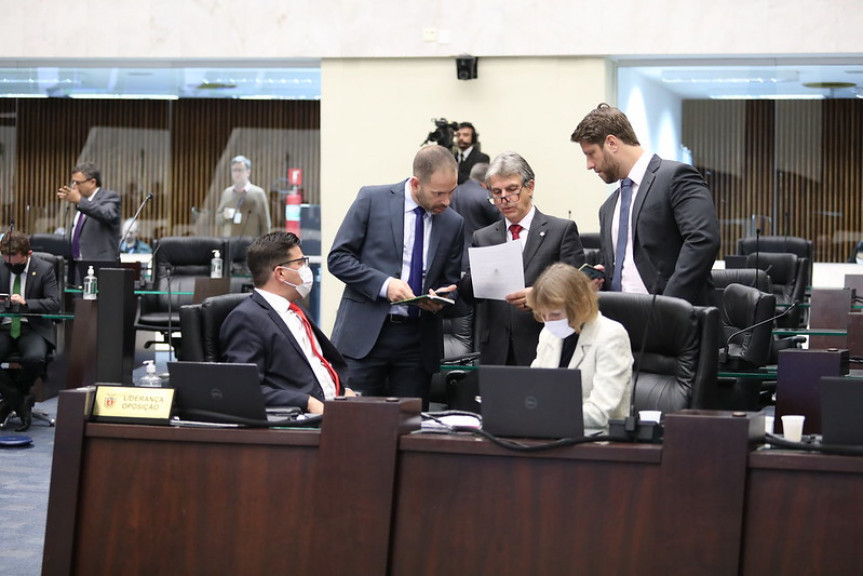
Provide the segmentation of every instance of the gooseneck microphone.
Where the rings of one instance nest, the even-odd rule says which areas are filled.
[[[139,206],[120,241],[119,245],[122,246],[138,219],[143,209],[147,203],[153,199],[153,194],[149,193],[142,202]]]
[[[630,407],[627,418],[609,420],[609,434],[612,440],[630,442],[655,442],[661,440],[662,432],[660,424],[653,421],[641,422],[637,411],[635,402],[637,385],[640,374],[647,341],[656,305],[656,286],[653,288],[651,301],[639,350],[636,370],[633,379],[633,384],[630,396]]]
[[[771,323],[787,315],[798,306],[798,302],[795,302],[781,313],[736,331],[729,335],[726,340],[725,344],[719,355],[719,365],[728,363],[729,349],[732,341],[735,337],[753,330],[765,324]]]

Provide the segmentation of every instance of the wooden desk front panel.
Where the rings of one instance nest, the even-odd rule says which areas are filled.
[[[315,432],[290,432],[223,430],[196,431],[101,426],[101,432],[119,432],[131,428],[156,438],[113,437],[89,434],[84,449],[74,565],[76,574],[235,574],[312,573],[314,562],[309,556],[318,451]],[[100,431],[98,425],[89,425],[88,430]],[[297,435],[307,437],[297,445]]]
[[[659,512],[661,471],[657,457],[653,462],[630,462],[532,457],[520,455],[480,455],[469,453],[428,453],[402,451],[399,467],[399,489],[393,533],[392,575],[444,574],[549,575],[572,574],[645,574],[654,572],[651,549],[655,544],[656,527],[653,520]],[[569,453],[596,452],[597,447],[579,447]]]
[[[745,575],[820,575],[863,574],[863,465],[863,458],[831,456],[780,451],[762,452],[751,454],[747,485],[741,573]]]

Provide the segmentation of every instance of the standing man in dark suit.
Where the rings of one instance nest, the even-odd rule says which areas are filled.
[[[587,169],[595,171],[607,184],[621,180],[621,185],[600,208],[601,247],[606,274],[605,287],[614,291],[660,294],[684,299],[696,305],[707,305],[712,288],[710,273],[720,245],[719,227],[713,200],[701,174],[691,166],[645,154],[626,116],[619,110],[603,103],[585,117],[572,134],[571,140],[579,144],[587,159]]]
[[[278,231],[259,237],[250,246],[247,253],[247,262],[255,287],[254,292],[228,315],[220,331],[220,342],[223,362],[257,364],[266,405],[299,407],[310,413],[323,413],[324,402],[338,395],[355,395],[346,385],[344,359],[328,339],[295,302],[309,295],[313,285],[313,275],[301,250],[299,238],[293,233]]]
[[[54,327],[51,320],[35,316],[3,318],[0,327],[0,362],[5,362],[12,352],[17,351],[21,358],[21,369],[14,381],[6,370],[0,370],[0,425],[6,420],[13,409],[22,422],[16,431],[25,431],[31,426],[33,398],[28,393],[44,367],[49,352],[56,344]],[[58,284],[52,265],[32,255],[28,237],[20,232],[14,231],[6,234],[0,241],[0,250],[4,264],[0,269],[0,292],[9,294],[9,298],[2,303],[4,311],[27,313],[56,313],[60,306]]]
[[[431,375],[437,371],[443,354],[442,323],[437,313],[443,306],[431,301],[418,306],[391,306],[392,303],[435,291],[453,291],[460,275],[463,244],[463,220],[454,210],[447,210],[457,185],[457,164],[448,148],[433,145],[421,148],[413,160],[413,176],[394,185],[362,187],[339,229],[328,257],[329,271],[346,284],[337,314],[332,339],[346,359],[353,389],[365,394],[421,398],[427,407]]]
[[[455,154],[458,164],[458,184],[463,184],[469,179],[471,170],[474,165],[478,163],[488,163],[490,160],[488,155],[481,152],[479,146],[478,136],[473,125],[469,122],[462,122],[455,133],[456,143],[458,150]]]
[[[459,185],[452,199],[450,207],[462,216],[464,223],[464,248],[462,260],[462,268],[466,269],[468,265],[468,248],[471,244],[473,235],[476,230],[483,228],[499,220],[501,216],[498,210],[490,200],[486,188],[472,176],[467,181]],[[474,166],[472,173],[479,167],[486,166],[483,172],[483,180],[489,164],[481,163]]]
[[[477,319],[481,326],[479,338],[481,364],[488,364],[529,366],[535,357],[539,334],[543,327],[527,306],[526,299],[533,283],[546,267],[555,262],[562,262],[578,267],[584,264],[584,255],[577,227],[573,221],[543,214],[532,203],[535,186],[535,174],[525,159],[515,152],[504,152],[493,160],[486,176],[489,195],[504,219],[474,233],[472,245],[478,247],[501,244],[505,242],[520,242],[522,246],[522,261],[526,289],[507,295],[506,301],[492,300],[478,300]],[[473,300],[473,287],[469,271],[460,284],[460,290],[464,297]]]
[[[93,162],[85,162],[73,168],[71,183],[58,189],[58,197],[76,207],[74,218],[66,233],[71,246],[73,260],[118,262],[120,250],[121,206],[121,198],[116,192],[102,187],[100,171]]]

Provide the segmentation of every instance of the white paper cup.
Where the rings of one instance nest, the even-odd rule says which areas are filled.
[[[802,438],[803,424],[804,424],[805,416],[799,415],[785,415],[780,418],[782,419],[783,431],[785,439],[795,442],[800,442]]]
[[[774,416],[764,416],[765,426],[765,434],[774,434]]]
[[[640,420],[645,421],[655,422],[659,423],[662,415],[661,411],[655,410],[639,410],[639,416]]]

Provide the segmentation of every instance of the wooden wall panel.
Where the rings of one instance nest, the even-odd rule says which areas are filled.
[[[736,252],[737,239],[760,227],[763,233],[806,237],[815,241],[816,260],[838,262],[847,260],[854,243],[863,238],[863,210],[860,199],[863,182],[863,100],[837,100],[779,102],[773,101],[746,101],[741,110],[740,103],[724,101],[683,101],[683,143],[692,150],[694,163],[705,176],[713,194],[721,227],[722,241],[720,256]],[[765,215],[767,220],[754,219],[754,215]]]
[[[48,99],[44,100],[0,100],[0,221],[4,228],[13,217],[19,229],[29,232],[49,232],[64,225],[67,218],[66,206],[56,199],[56,188],[70,180],[70,169],[81,160],[92,160],[101,166],[103,185],[122,194],[124,219],[132,216],[147,193],[155,196],[141,217],[143,237],[194,233],[213,234],[212,228],[191,226],[196,208],[205,205],[214,190],[230,185],[229,158],[244,153],[253,159],[253,181],[268,190],[273,184],[271,175],[285,176],[288,166],[304,169],[306,202],[319,201],[319,149],[320,104],[316,101],[255,101],[225,100],[133,101]],[[259,159],[247,150],[231,150],[231,142],[254,142],[257,150],[268,151]],[[267,181],[255,181],[257,175],[267,175]],[[277,226],[280,211],[272,215]],[[246,140],[236,138],[237,133],[246,134]],[[274,209],[279,197],[274,193]]]

